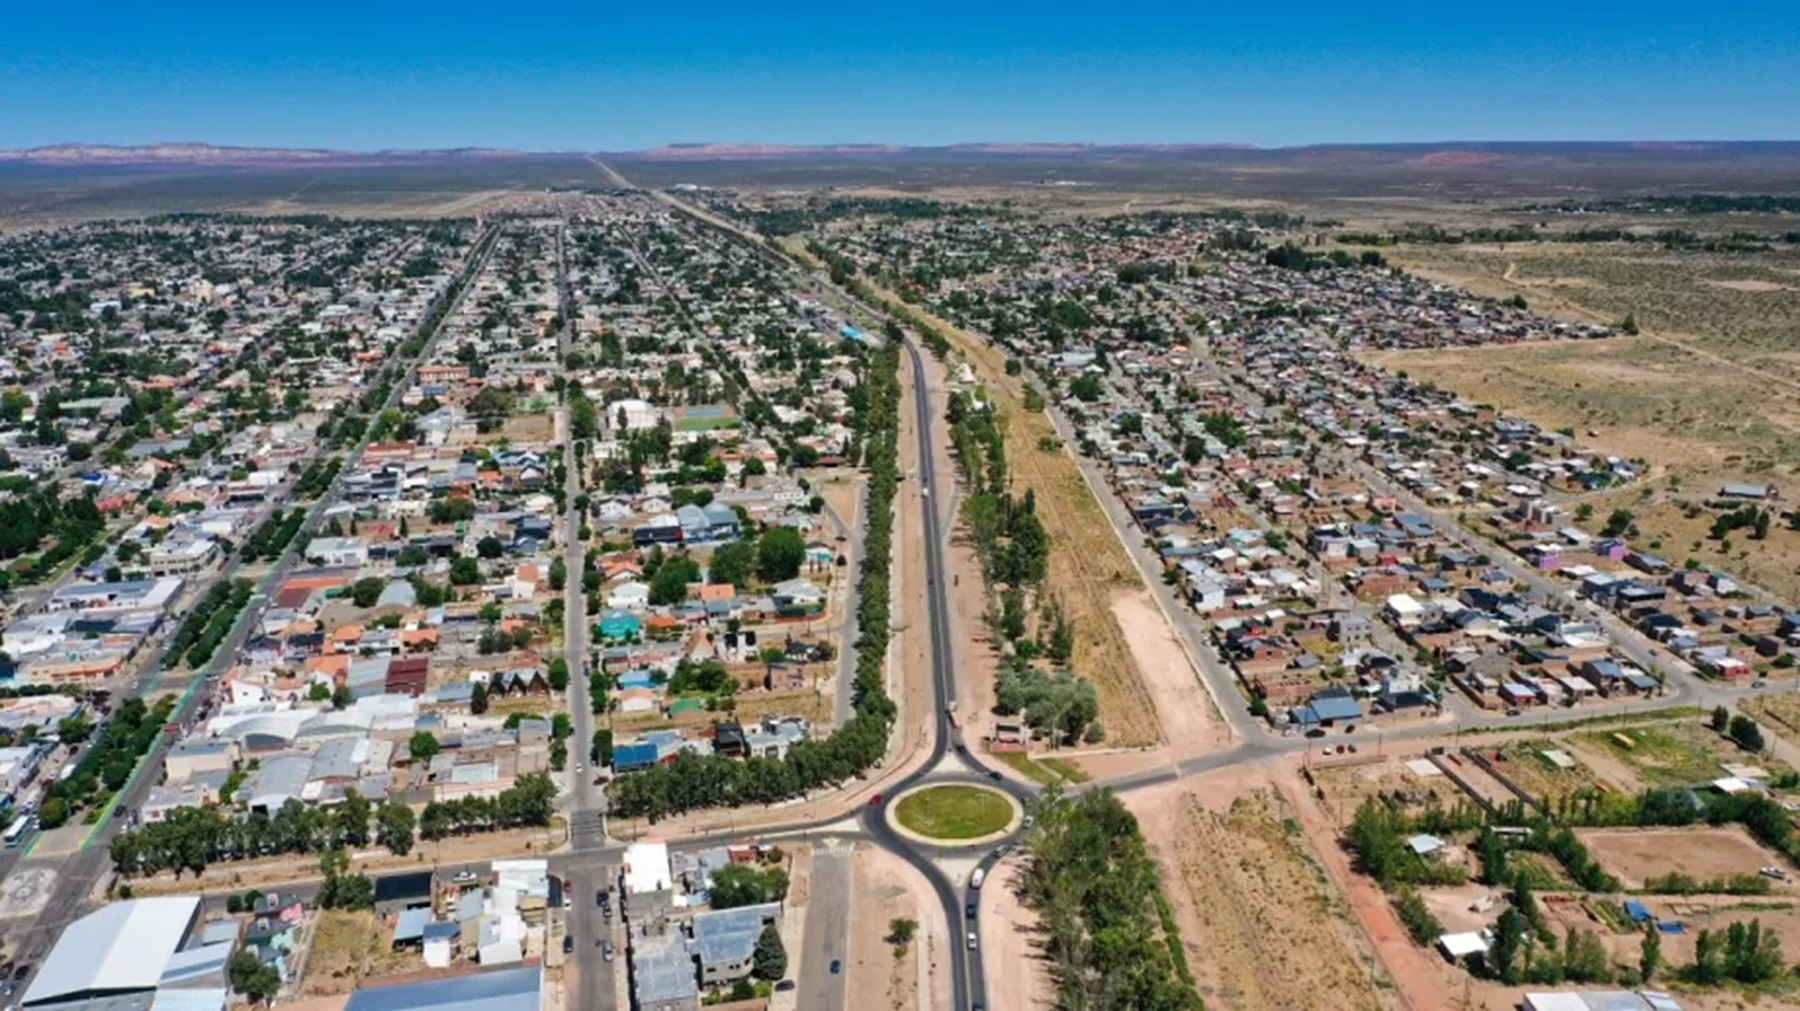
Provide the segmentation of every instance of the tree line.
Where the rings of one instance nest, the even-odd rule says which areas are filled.
[[[311,806],[291,798],[272,813],[258,809],[242,815],[228,807],[180,808],[163,820],[118,834],[111,843],[112,864],[120,877],[148,876],[167,871],[198,874],[214,863],[287,854],[326,853],[345,847],[364,847],[373,841],[400,856],[410,852],[419,836],[431,840],[478,831],[547,825],[554,810],[556,788],[547,775],[534,773],[520,776],[513,786],[493,797],[468,797],[428,804],[419,816],[404,802],[391,798],[374,805],[351,789],[339,804],[328,807]]]
[[[1024,844],[1031,856],[1024,882],[1024,900],[1045,918],[1046,951],[1054,965],[1059,1007],[1111,1011],[1197,1011],[1201,1008],[1155,867],[1134,818],[1110,791],[1099,790],[1069,798],[1053,787],[1043,793],[1032,805],[1037,823]]]

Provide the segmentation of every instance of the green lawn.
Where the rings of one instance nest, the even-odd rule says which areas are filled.
[[[1014,817],[1014,807],[1004,795],[984,787],[947,785],[922,789],[903,797],[897,805],[896,816],[901,825],[919,834],[938,839],[966,839],[982,837],[1005,829]]]

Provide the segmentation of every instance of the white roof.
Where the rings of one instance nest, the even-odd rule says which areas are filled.
[[[1423,607],[1417,600],[1405,593],[1397,593],[1387,598],[1386,604],[1395,613],[1401,615],[1412,615],[1422,613]]]
[[[1589,1011],[1589,1005],[1578,993],[1566,991],[1562,992],[1526,993],[1524,1007],[1533,1011]]]
[[[1472,954],[1487,952],[1489,945],[1479,932],[1448,933],[1439,938],[1439,946],[1454,959]]]
[[[108,905],[68,925],[25,995],[24,1004],[30,1005],[97,992],[116,992],[154,989],[196,915],[200,900],[197,896],[175,896],[129,900]]]
[[[627,847],[623,860],[626,893],[639,894],[671,889],[671,875],[668,845],[663,842],[639,842]]]

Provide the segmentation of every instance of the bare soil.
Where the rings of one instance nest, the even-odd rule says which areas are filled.
[[[1024,858],[1015,854],[991,869],[979,897],[980,937],[985,948],[983,962],[989,1007],[996,1011],[1047,1011],[1055,1006],[1056,990],[1050,963],[1044,953],[1045,933],[1041,916],[1022,901]]]
[[[1576,832],[1604,868],[1618,877],[1626,888],[1640,888],[1647,879],[1677,871],[1700,881],[1738,874],[1755,875],[1761,867],[1782,864],[1781,860],[1736,826],[1728,827],[1690,827],[1663,829],[1581,829]],[[1777,891],[1787,887],[1776,882]]]
[[[1111,610],[1154,702],[1160,733],[1174,759],[1188,758],[1231,746],[1229,729],[1200,681],[1200,676],[1148,589],[1117,592]]]
[[[853,873],[857,899],[852,908],[848,991],[854,995],[857,1008],[916,1011],[949,1003],[949,975],[942,963],[952,938],[941,907],[930,894],[926,883],[896,855],[866,845],[856,850]],[[913,940],[902,948],[887,941],[894,919],[912,919],[918,924]],[[943,989],[942,997],[921,993],[921,967],[933,991]]]

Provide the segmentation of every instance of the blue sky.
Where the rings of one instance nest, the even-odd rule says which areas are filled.
[[[499,146],[546,150],[623,150],[687,141],[954,143],[962,141],[1245,142],[1266,145],[1483,139],[1800,139],[1800,11],[1787,2],[1633,3],[1519,0],[1503,4],[1240,2],[1035,4],[837,3],[483,4],[387,2],[117,4],[98,3],[13,5],[0,30],[0,149],[59,142],[134,143],[187,140],[234,144],[353,148]]]

